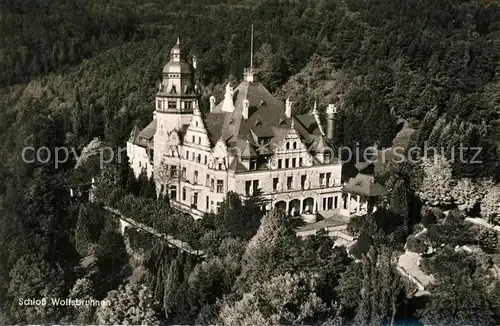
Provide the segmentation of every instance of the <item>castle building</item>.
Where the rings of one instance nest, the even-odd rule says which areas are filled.
[[[227,192],[232,191],[244,197],[250,196],[259,189],[263,196],[269,201],[268,208],[275,207],[285,210],[289,215],[312,214],[334,211],[347,216],[366,207],[359,195],[349,196],[342,191],[341,173],[342,167],[329,144],[334,136],[336,124],[336,107],[330,104],[327,109],[326,129],[322,126],[316,106],[308,114],[292,115],[292,101],[279,101],[257,80],[252,68],[245,69],[244,79],[235,89],[228,83],[223,100],[210,97],[210,112],[201,114],[198,104],[199,92],[194,80],[196,62],[189,63],[183,54],[178,40],[170,53],[170,61],[163,67],[163,80],[159,86],[155,101],[156,108],[152,122],[141,131],[135,126],[127,143],[127,151],[133,171],[138,176],[144,169],[149,177],[153,172],[159,190],[170,196],[172,205],[196,217],[202,217],[205,212],[215,212],[219,210]]]

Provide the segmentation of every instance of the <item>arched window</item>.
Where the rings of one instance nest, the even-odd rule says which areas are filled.
[[[294,141],[293,144],[293,149],[297,149],[297,142]]]
[[[290,144],[288,141],[286,144],[286,149],[289,150],[290,148]]]
[[[195,143],[195,137],[193,134],[192,139],[192,143]]]
[[[198,121],[196,121],[195,124],[196,127],[198,127]]]

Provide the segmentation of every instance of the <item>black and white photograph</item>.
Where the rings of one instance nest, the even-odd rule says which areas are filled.
[[[0,325],[72,325],[363,326],[425,326],[500,325],[500,0],[0,0]]]

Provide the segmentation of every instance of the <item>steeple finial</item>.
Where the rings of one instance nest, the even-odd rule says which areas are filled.
[[[314,102],[313,113],[317,113],[317,101]]]
[[[177,37],[177,43],[175,44],[179,45],[180,43],[180,39],[181,38]]]

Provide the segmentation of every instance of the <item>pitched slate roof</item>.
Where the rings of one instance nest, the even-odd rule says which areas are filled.
[[[137,125],[135,125],[130,134],[129,140],[127,141],[134,143],[136,139],[136,138],[140,132],[140,130]]]
[[[343,191],[354,194],[363,195],[368,197],[383,196],[388,193],[386,189],[380,184],[375,182],[372,176],[360,173],[356,177],[352,178],[348,181],[347,185],[344,186]]]
[[[275,98],[261,83],[243,81],[238,86],[233,93],[234,112],[222,112],[223,101],[214,107],[213,111],[207,115],[207,128],[211,136],[212,140],[217,141],[221,136],[224,141],[240,139],[246,139],[252,129],[259,137],[266,138],[274,137],[271,127],[279,125],[280,119],[286,119],[284,103]],[[245,99],[249,101],[249,108],[248,119],[243,119],[243,102]]]
[[[223,111],[224,100],[216,105],[212,111],[204,116],[203,121],[212,145],[216,144],[219,140],[223,140],[229,148],[238,148],[243,158],[256,158],[263,154],[264,159],[259,159],[257,169],[266,169],[265,157],[272,153],[268,144],[279,144],[292,128],[302,137],[307,146],[316,142],[321,149],[328,145],[321,139],[322,133],[317,117],[311,114],[307,114],[288,118],[285,113],[285,103],[276,98],[259,82],[242,81],[233,91],[233,99],[234,112]],[[156,120],[153,120],[149,125],[139,132],[134,142],[137,146],[151,147],[156,129]],[[247,119],[243,119],[243,105],[245,99],[249,102]],[[243,171],[247,169],[240,163],[229,167],[235,171]],[[185,126],[178,131],[181,138],[185,131]]]
[[[143,147],[152,147],[154,134],[156,133],[157,123],[155,119],[154,119],[143,129],[140,131],[134,139],[133,143],[136,145]]]

